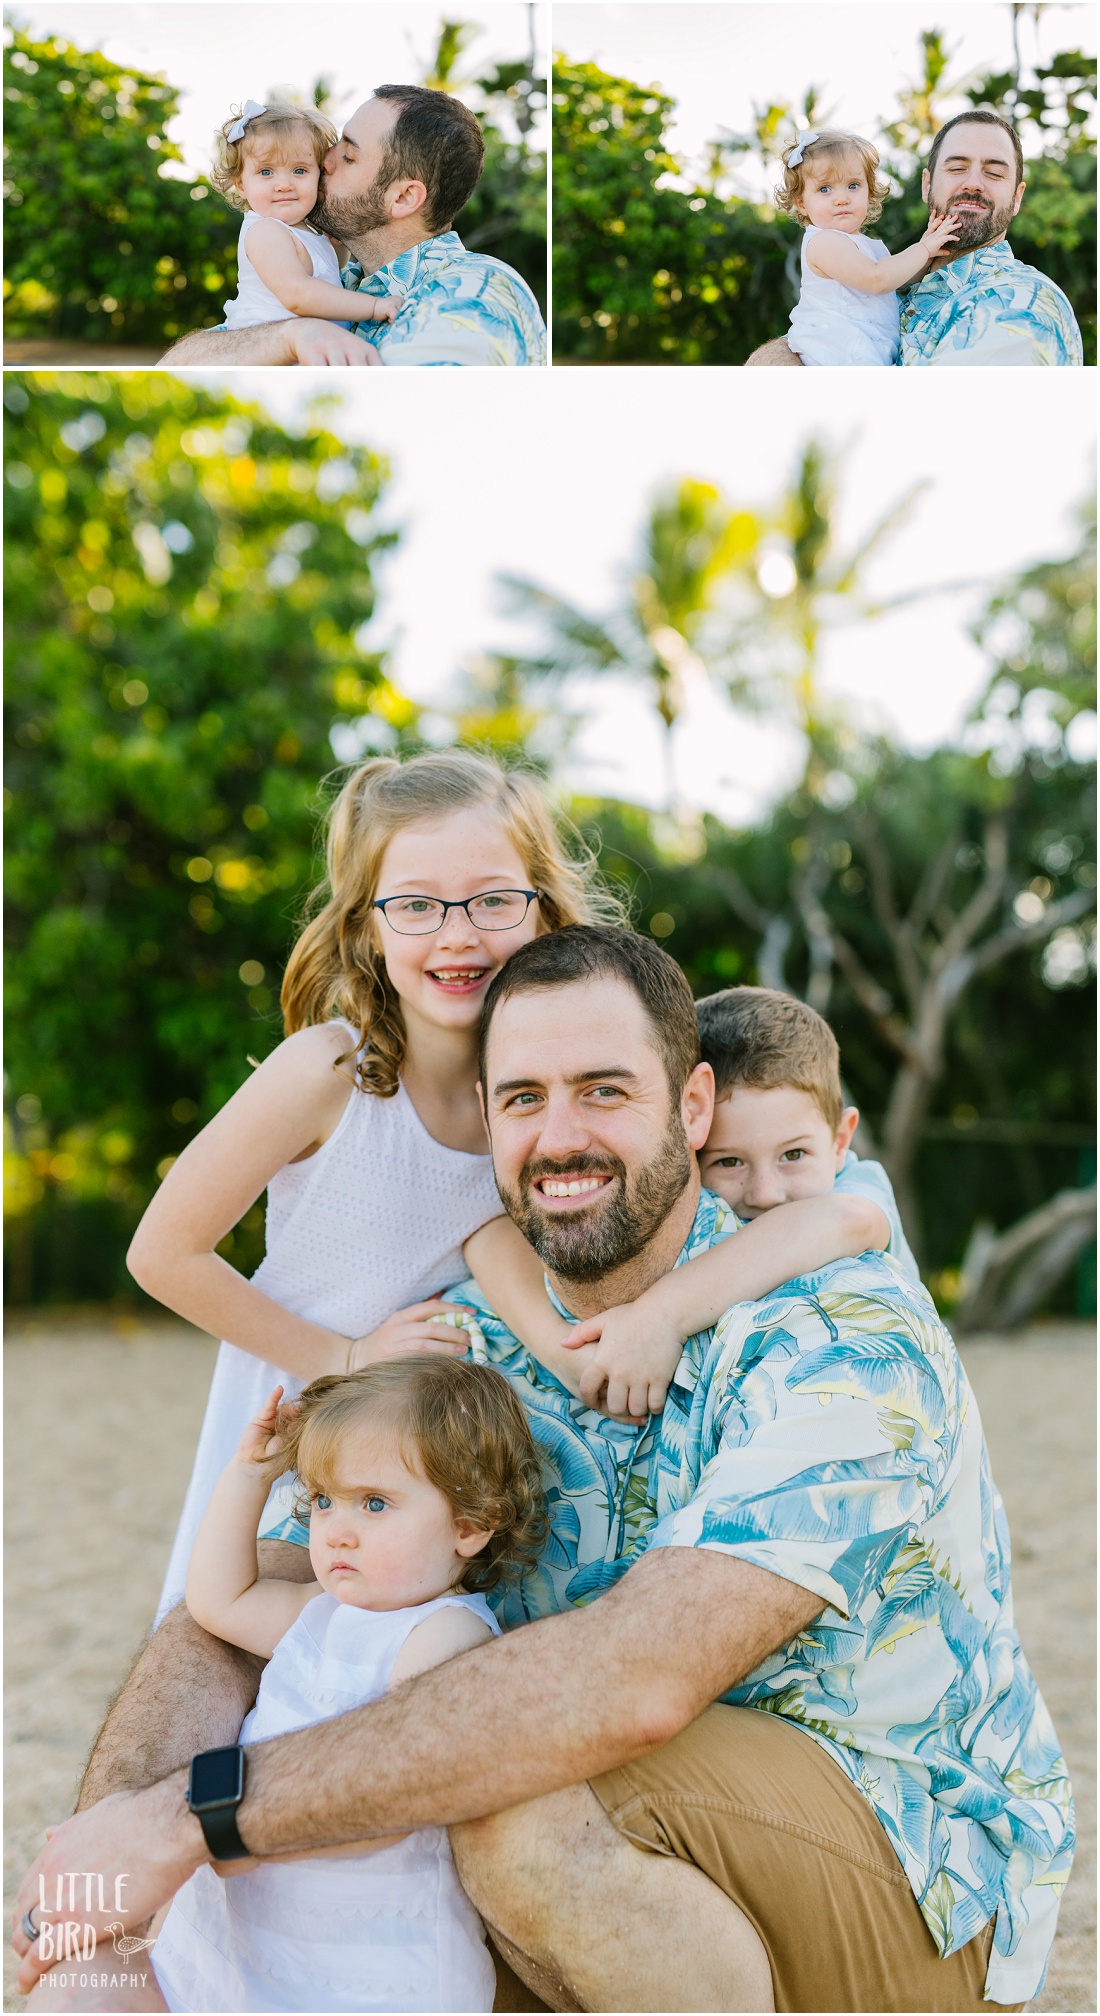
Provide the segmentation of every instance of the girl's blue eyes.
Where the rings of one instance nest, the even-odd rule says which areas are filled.
[[[372,1495],[365,1500],[366,1507],[372,1514],[386,1510],[386,1500],[379,1495]],[[314,1500],[315,1507],[321,1511],[326,1511],[332,1507],[332,1500],[324,1494],[317,1494]]]

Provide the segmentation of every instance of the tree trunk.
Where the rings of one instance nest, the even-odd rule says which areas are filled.
[[[981,1329],[1016,1327],[1032,1315],[1065,1274],[1084,1247],[1095,1237],[1097,1191],[1095,1187],[1064,1191],[996,1237],[979,1241],[972,1265],[974,1274],[951,1325],[959,1335]]]

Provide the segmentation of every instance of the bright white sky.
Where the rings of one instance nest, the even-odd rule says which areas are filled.
[[[346,0],[142,0],[140,4],[111,4],[111,0],[20,0],[8,9],[11,20],[37,34],[57,33],[81,48],[96,48],[118,63],[164,74],[181,91],[181,110],[168,135],[181,148],[189,175],[209,170],[212,132],[248,97],[263,102],[280,86],[309,94],[319,74],[332,80],[334,117],[342,120],[378,83],[418,81],[432,58],[442,18],[469,18],[481,28],[460,61],[458,78],[481,75],[498,60],[515,60],[529,51],[533,18],[538,25],[540,50],[545,48],[542,4],[531,6],[524,0],[495,0],[455,9],[418,0],[373,0],[369,6]]]
[[[831,1],[753,0],[753,4],[708,0],[625,0],[625,4],[589,4],[589,0],[556,0],[553,19],[554,45],[575,61],[587,61],[643,84],[657,84],[679,104],[671,139],[672,151],[694,158],[722,131],[750,131],[754,104],[800,102],[808,85],[816,85],[832,121],[870,136],[895,112],[897,88],[921,74],[920,31],[941,27],[953,56],[947,80],[960,85],[972,73],[1012,67],[1011,10],[1007,4],[952,4],[938,9],[901,0]],[[1031,6],[1021,10],[1021,49],[1025,65],[1067,48],[1095,49],[1092,9],[1080,5],[1044,5],[1036,29]],[[761,165],[744,164],[738,184],[761,194]],[[966,108],[962,98],[947,103],[948,113]]]
[[[824,672],[829,691],[849,698],[863,720],[887,725],[910,746],[924,748],[953,736],[988,674],[985,661],[965,633],[989,586],[1033,560],[1065,554],[1075,545],[1074,508],[1090,483],[1094,426],[1091,372],[1008,373],[976,401],[971,373],[941,373],[931,401],[925,373],[839,374],[825,391],[788,374],[756,374],[751,401],[732,395],[742,376],[706,370],[621,370],[463,374],[460,402],[453,373],[355,373],[343,377],[287,371],[188,374],[253,401],[292,425],[322,388],[342,401],[325,419],[339,436],[383,451],[394,465],[384,519],[403,530],[398,552],[382,564],[375,644],[393,643],[395,680],[420,701],[442,698],[458,667],[481,649],[523,648],[531,637],[501,612],[493,578],[500,570],[529,576],[597,613],[614,602],[652,489],[684,474],[715,482],[733,501],[764,505],[782,484],[808,434],[848,449],[840,516],[841,541],[851,545],[916,478],[932,479],[902,533],[886,544],[868,579],[877,596],[965,578],[982,584],[963,593],[935,595],[829,641]],[[750,817],[797,769],[798,751],[779,729],[735,717],[726,702],[697,697],[678,741],[677,770],[683,799],[737,822]],[[593,683],[585,697],[595,708],[570,775],[577,787],[662,802],[659,730],[641,698]]]

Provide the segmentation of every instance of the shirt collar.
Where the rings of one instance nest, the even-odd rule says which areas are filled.
[[[703,1188],[701,1192],[693,1222],[687,1238],[674,1264],[674,1271],[713,1244],[737,1223],[731,1207],[715,1194]],[[566,1307],[554,1289],[548,1275],[544,1275],[547,1294],[552,1305],[566,1322],[574,1323],[581,1320]]]
[[[936,293],[959,293],[976,283],[987,284],[995,277],[1017,263],[1006,239],[962,255],[925,277],[913,292],[918,295]]]
[[[368,275],[364,275],[361,263],[353,258],[345,268],[342,277],[345,288],[380,295],[412,293],[424,274],[434,266],[452,259],[455,255],[464,253],[465,249],[457,233],[449,229],[419,243]]]

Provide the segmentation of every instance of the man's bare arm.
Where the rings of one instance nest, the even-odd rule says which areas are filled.
[[[785,338],[778,338],[770,341],[756,349],[745,361],[747,366],[795,366],[802,367],[802,358],[791,350]]]
[[[821,1597],[748,1564],[711,1551],[676,1548],[648,1554],[608,1595],[586,1608],[532,1624],[417,1677],[366,1708],[248,1750],[245,1799],[237,1815],[242,1838],[254,1854],[270,1857],[481,1817],[593,1776],[661,1746],[774,1649],[796,1636],[822,1608]],[[121,1918],[127,1926],[147,1919],[208,1856],[199,1824],[186,1807],[186,1771],[177,1770],[145,1790],[111,1796],[57,1828],[19,1886],[12,1943],[23,1960],[19,1980],[26,1992],[43,1963],[21,1928],[21,1915],[38,1897],[38,1883],[72,1868],[103,1873],[107,1895],[121,1874],[130,1886]]]
[[[159,361],[164,365],[283,365],[368,367],[383,362],[373,346],[351,333],[316,319],[293,317],[283,321],[240,329],[215,329],[193,332],[177,341]],[[349,320],[355,311],[349,296]]]
[[[246,1796],[239,1817],[243,1836],[259,1855],[312,1844],[477,1818],[581,1781],[646,1753],[669,1740],[778,1645],[784,1644],[822,1609],[820,1597],[733,1558],[704,1550],[673,1548],[650,1553],[595,1604],[522,1628],[422,1677],[365,1709],[251,1751]]]
[[[161,1624],[111,1705],[87,1765],[76,1806],[79,1812],[115,1792],[140,1790],[166,1777],[199,1751],[235,1742],[242,1722],[255,1699],[264,1661],[206,1633],[180,1604]],[[306,1548],[279,1540],[257,1544],[261,1577],[308,1581],[314,1576]]]
[[[261,1855],[473,1819],[576,1783],[651,1751],[674,1736],[771,1651],[791,1640],[822,1608],[821,1597],[758,1568],[710,1550],[656,1549],[596,1604],[521,1628],[413,1681],[369,1707],[251,1750],[239,1828],[252,1851]]]

